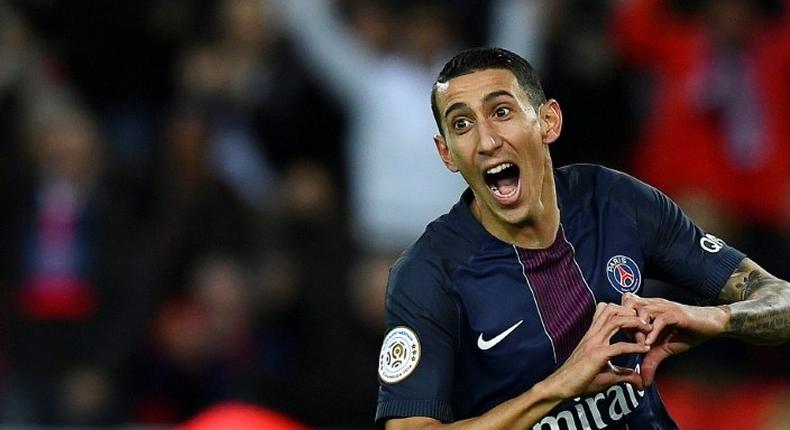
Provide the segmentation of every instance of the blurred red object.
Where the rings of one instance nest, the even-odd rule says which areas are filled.
[[[706,430],[710,429],[727,430],[751,429],[760,430],[790,429],[790,387],[780,379],[776,381],[755,381],[747,380],[735,383],[723,384],[686,378],[661,378],[658,382],[662,398],[668,410],[680,428],[686,430]]]
[[[219,429],[226,430],[308,430],[309,428],[279,413],[256,406],[242,403],[225,403],[207,409],[180,426],[176,427],[176,430],[215,430]]]

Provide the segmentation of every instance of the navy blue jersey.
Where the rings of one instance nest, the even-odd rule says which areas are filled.
[[[676,205],[661,192],[625,174],[594,165],[574,165],[554,170],[561,225],[554,243],[547,249],[531,250],[504,243],[488,233],[469,211],[472,194],[468,189],[450,212],[428,225],[422,237],[400,257],[391,270],[386,302],[388,331],[381,349],[379,376],[381,382],[376,419],[379,424],[392,417],[425,416],[448,422],[477,416],[531,388],[562,365],[590,325],[597,302],[620,303],[623,292],[640,293],[645,278],[659,279],[689,289],[703,298],[714,299],[745,255],[692,224]],[[591,396],[569,400],[554,409],[532,428],[536,429],[626,428],[633,429],[676,429],[663,405],[654,384],[643,392],[627,384],[617,384]],[[617,364],[639,369],[639,355],[620,357]]]

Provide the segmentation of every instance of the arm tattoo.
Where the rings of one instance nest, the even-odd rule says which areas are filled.
[[[749,259],[744,259],[739,265],[721,291],[719,295],[719,301],[726,303],[731,303],[745,300],[751,296],[760,284],[761,278],[761,272],[766,272]]]
[[[757,289],[760,284],[760,280],[761,276],[758,270],[752,270],[743,280],[743,282],[737,284],[736,288],[740,290],[740,300],[745,300]]]
[[[722,301],[730,303],[727,307],[730,313],[730,319],[726,328],[728,335],[759,344],[778,344],[790,339],[790,283],[774,277],[749,259],[745,259],[735,271],[721,292],[719,297]]]

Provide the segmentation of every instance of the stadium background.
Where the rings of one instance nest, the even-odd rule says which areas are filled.
[[[497,43],[522,53],[542,71],[547,95],[558,99],[566,116],[562,139],[552,147],[555,164],[599,162],[663,184],[697,222],[744,251],[774,274],[790,280],[790,168],[790,133],[767,133],[764,117],[790,118],[790,27],[783,1],[432,0],[428,1],[124,0],[111,1],[0,0],[0,245],[0,421],[4,428],[115,427],[170,428],[212,405],[239,400],[279,411],[316,428],[370,428],[375,407],[377,355],[382,334],[382,302],[388,264],[433,215],[452,204],[462,189],[433,155],[428,97],[431,81],[446,57],[462,47]],[[790,429],[790,346],[760,347],[717,339],[663,365],[658,383],[671,412],[685,429]],[[697,80],[717,83],[689,93],[706,95],[701,112],[662,123],[660,107],[672,93],[678,108],[694,104],[669,85],[689,63],[678,34],[721,34],[730,62]],[[683,120],[703,117],[723,133],[712,139],[690,131]],[[733,122],[765,133],[738,146],[726,125]],[[692,302],[695,297],[652,283],[646,288]],[[769,46],[771,63],[750,69]],[[770,97],[750,96],[750,88],[771,89]],[[754,34],[771,37],[752,52]],[[655,2],[670,14],[643,13]],[[750,201],[738,190],[746,188],[764,200]],[[656,123],[668,134],[649,140]],[[661,22],[670,26],[651,34],[646,27]],[[749,106],[731,119],[728,108]],[[710,153],[687,152],[705,144]],[[651,163],[661,153],[670,164]],[[756,7],[748,20],[744,4]]]

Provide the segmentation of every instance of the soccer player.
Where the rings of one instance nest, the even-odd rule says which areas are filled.
[[[790,338],[790,284],[772,276],[740,252],[695,226],[670,199],[658,190],[627,175],[596,165],[573,165],[554,170],[548,148],[561,135],[562,115],[558,101],[546,98],[534,69],[523,58],[500,48],[477,48],[461,52],[446,64],[432,89],[432,107],[440,133],[433,140],[447,169],[460,173],[469,186],[453,208],[428,226],[423,236],[402,255],[392,268],[386,301],[388,330],[382,344],[379,367],[380,388],[376,421],[390,429],[581,429],[586,428],[671,429],[677,427],[663,406],[653,379],[660,361],[710,337],[729,336],[757,343],[780,343]],[[645,278],[661,279],[688,289],[720,306],[690,306],[659,299],[638,297]]]

